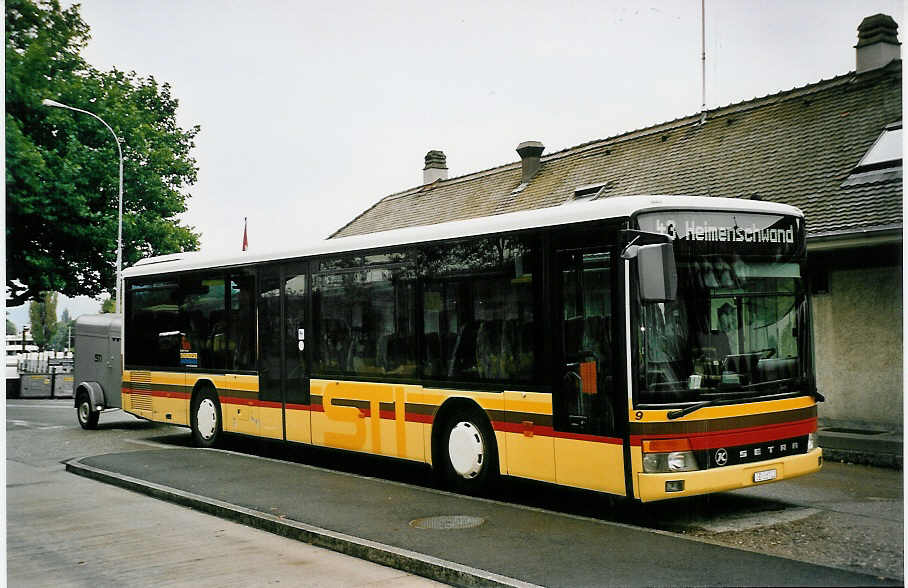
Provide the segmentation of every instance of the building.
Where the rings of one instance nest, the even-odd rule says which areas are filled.
[[[902,431],[902,161],[901,157],[902,69],[896,23],[891,17],[879,14],[864,19],[858,29],[855,71],[783,92],[711,110],[545,155],[542,143],[529,140],[518,145],[519,162],[448,179],[445,155],[437,150],[426,154],[423,185],[384,197],[331,236],[338,237],[551,206],[580,205],[585,201],[628,194],[686,194],[760,199],[792,204],[806,212],[818,387],[827,400],[819,412],[823,426]]]

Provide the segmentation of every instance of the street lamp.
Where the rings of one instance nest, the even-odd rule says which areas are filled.
[[[122,230],[123,208],[123,159],[120,141],[116,134],[113,130],[105,121],[95,114],[85,110],[70,106],[48,99],[43,99],[42,104],[46,106],[62,108],[67,109],[86,114],[100,121],[111,133],[114,137],[118,149],[119,159],[119,195],[118,218],[117,256],[116,295],[116,313],[122,313],[121,298],[122,264]]]

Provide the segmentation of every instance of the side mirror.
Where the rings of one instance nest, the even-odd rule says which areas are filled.
[[[635,250],[641,299],[645,302],[667,302],[674,301],[677,297],[677,273],[672,242],[638,246]]]

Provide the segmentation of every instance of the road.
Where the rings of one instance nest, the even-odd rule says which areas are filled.
[[[894,578],[903,579],[902,474],[892,470],[828,463],[819,475],[709,497],[638,506],[610,501],[599,495],[514,480],[503,484],[493,498],[567,514],[586,516],[682,534],[700,541]],[[85,544],[85,532],[94,549],[104,549],[102,539],[126,545],[137,543],[131,522],[112,536],[93,528],[82,529],[74,522],[64,529],[77,535],[48,545],[36,540],[32,503],[43,495],[55,512],[82,513],[102,509],[106,503],[79,504],[72,489],[83,484],[86,495],[109,494],[119,511],[154,513],[148,524],[172,519],[174,528],[188,528],[180,519],[198,516],[221,530],[230,527],[233,533],[247,533],[266,543],[254,568],[275,573],[276,580],[286,570],[285,580],[299,583],[298,567],[287,563],[285,554],[310,547],[82,479],[64,474],[60,462],[69,458],[159,447],[186,447],[189,443],[188,430],[140,421],[122,413],[107,413],[101,416],[101,431],[84,433],[76,424],[73,410],[66,401],[9,400],[7,406],[9,577],[34,582],[42,560],[30,552],[39,548],[47,561],[63,560],[54,565],[54,585],[65,579],[71,585],[97,584],[101,569],[117,578],[141,568],[132,560],[118,555],[119,547],[107,556],[93,560],[78,557],[76,547]],[[430,479],[424,467],[322,451],[292,452],[277,443],[232,439],[227,447],[232,450],[310,464],[422,486]],[[185,581],[193,567],[211,567],[203,554],[224,549],[224,533],[186,532],[169,534],[166,545],[178,540],[188,558],[176,567],[153,566],[161,583]],[[305,561],[322,563],[324,576],[313,576],[307,584],[357,585],[366,576],[409,585],[425,581],[377,565],[374,572],[347,577],[338,571],[363,562],[336,564],[326,562],[339,554],[317,550]],[[211,584],[222,582],[230,567],[217,566]],[[61,536],[61,528],[52,524],[37,536]],[[168,552],[161,544],[157,557],[166,559]],[[148,580],[148,570],[142,570],[143,582]],[[260,575],[251,584],[265,583]]]
[[[436,582],[234,523],[66,473],[61,462],[79,456],[146,449],[159,444],[154,438],[186,435],[183,429],[141,421],[121,412],[102,414],[99,432],[84,432],[76,423],[71,401],[27,400],[9,400],[6,407],[7,469],[7,581],[9,586],[179,586],[188,584],[211,587],[281,585],[285,586],[310,585],[346,587],[391,585],[404,587],[441,586]]]

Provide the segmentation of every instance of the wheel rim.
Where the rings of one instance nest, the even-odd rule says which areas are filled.
[[[212,438],[216,432],[217,422],[217,413],[215,404],[211,399],[205,398],[199,404],[196,417],[198,430],[203,439],[208,440]]]
[[[90,413],[90,406],[88,401],[82,401],[79,406],[78,414],[80,421],[84,423],[88,421]]]
[[[451,465],[456,474],[466,479],[475,478],[481,470],[484,459],[484,445],[482,437],[477,427],[469,422],[459,422],[453,427],[449,436],[448,451]]]

